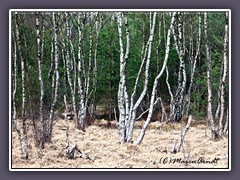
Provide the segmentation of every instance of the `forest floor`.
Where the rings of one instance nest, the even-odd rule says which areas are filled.
[[[146,132],[145,137],[141,144],[137,146],[130,144],[125,144],[121,145],[119,142],[119,135],[116,121],[111,122],[111,126],[107,126],[107,121],[102,120],[98,120],[92,125],[87,128],[85,133],[76,129],[73,121],[69,121],[69,132],[70,148],[76,139],[77,141],[78,148],[84,153],[88,154],[94,161],[82,158],[76,156],[73,160],[66,159],[65,155],[66,135],[66,124],[65,120],[55,120],[52,142],[51,144],[46,144],[45,149],[39,149],[35,147],[34,138],[31,128],[28,129],[29,145],[29,160],[20,159],[18,137],[16,132],[12,132],[12,168],[228,168],[228,163],[229,159],[228,154],[228,139],[225,137],[218,141],[211,140],[210,130],[206,128],[206,121],[192,121],[192,125],[186,135],[183,146],[186,153],[180,152],[176,154],[171,154],[170,152],[174,141],[178,141],[180,137],[180,124],[163,124],[161,127],[159,122],[154,122],[150,124]],[[140,133],[141,128],[144,122],[142,121],[138,121],[134,132],[133,141],[137,138]],[[189,153],[188,164],[184,163],[183,164],[184,156]]]

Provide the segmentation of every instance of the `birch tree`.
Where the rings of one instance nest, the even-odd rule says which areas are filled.
[[[182,12],[178,12],[177,15],[178,19],[178,23],[174,29],[173,34],[175,43],[175,47],[178,54],[180,63],[179,67],[178,78],[178,87],[174,96],[170,111],[170,121],[175,121],[179,122],[180,121],[182,117],[183,105],[183,96],[185,91],[186,85],[186,74],[184,57],[185,53],[185,47],[183,27],[183,14]]]
[[[21,132],[18,126],[17,121],[17,117],[16,100],[17,83],[17,48],[16,35],[15,35],[18,30],[16,24],[16,29],[17,31],[12,35],[14,35],[14,39],[13,43],[14,49],[13,53],[14,55],[13,59],[14,61],[14,65],[13,82],[13,94],[12,99],[13,107],[13,111],[12,120],[13,130],[16,130],[18,135],[19,147],[21,157],[23,158],[23,154],[22,141]],[[16,14],[15,16],[17,16]]]
[[[205,42],[206,53],[207,63],[207,78],[208,96],[208,118],[207,116],[209,123],[210,121],[211,127],[211,132],[213,140],[218,138],[218,134],[215,128],[215,126],[212,111],[212,97],[211,80],[211,59],[209,46],[208,37],[208,31],[207,16],[207,12],[204,12],[204,24]]]
[[[95,24],[96,35],[95,42],[96,40],[95,44],[94,55],[94,59],[93,76],[93,91],[92,108],[92,114],[94,113],[95,115],[96,103],[96,99],[97,83],[97,74],[98,76],[97,71],[98,73],[97,60],[98,44],[99,37],[100,31],[102,27],[102,18],[100,13],[97,13],[97,18]]]
[[[186,96],[186,116],[188,117],[189,110],[191,99],[191,94],[193,83],[196,67],[197,60],[199,57],[200,46],[201,40],[201,15],[199,12],[198,19],[198,36],[196,44],[196,50],[194,58],[193,57],[193,50],[194,52],[193,46],[193,42],[191,42],[191,51],[190,51],[192,55],[191,54],[191,59],[193,59],[193,61],[191,61],[191,71],[190,82]],[[192,24],[191,27],[192,29]],[[193,33],[193,30],[192,31]]]
[[[129,142],[128,143],[132,142],[133,131],[135,122],[138,118],[136,117],[137,109],[145,96],[147,91],[147,87],[149,79],[149,68],[150,64],[153,39],[156,21],[156,12],[154,12],[152,18],[150,13],[150,17],[152,23],[150,26],[150,36],[145,46],[143,41],[142,55],[143,54],[142,58],[142,62],[137,75],[134,85],[133,91],[131,95],[130,99],[127,91],[126,80],[126,65],[130,48],[130,35],[127,14],[123,14],[122,12],[117,13],[118,27],[119,38],[120,50],[120,79],[118,93],[119,120],[120,139],[121,143]],[[139,81],[140,76],[143,69],[145,63],[144,79],[144,83],[142,92],[135,102],[136,96],[136,92]],[[123,20],[124,18],[124,24],[126,28],[126,51],[124,55],[122,32],[122,28]]]
[[[71,14],[67,12],[65,13],[66,23],[66,33],[67,31],[66,38],[66,43],[63,42],[63,45],[65,49],[66,55],[66,63],[67,75],[68,83],[70,88],[72,100],[72,103],[73,111],[77,119],[77,112],[75,96],[75,90],[72,77],[73,72],[73,68],[71,68],[71,65],[72,64],[72,66],[75,66],[75,62],[74,60],[71,60],[71,58],[74,59],[74,50],[72,46],[72,42],[70,37],[71,35],[71,31],[70,22]],[[72,49],[72,56],[70,56],[70,49]],[[71,63],[73,61],[74,63]]]
[[[84,28],[82,20],[82,16],[85,16],[80,13],[78,15],[78,38],[79,36],[78,43],[78,72],[77,70],[78,76],[78,94],[80,99],[79,103],[78,114],[78,120],[77,122],[78,128],[84,131],[85,131],[85,127],[86,109],[87,111],[84,100],[85,99],[84,94],[84,88],[86,83],[82,83],[82,76],[86,79],[85,67],[84,62],[83,49],[82,44],[83,46],[83,28]]]
[[[38,63],[39,79],[40,83],[40,110],[39,108],[40,116],[40,120],[42,124],[41,131],[41,140],[40,147],[42,148],[44,147],[46,131],[45,126],[46,126],[43,111],[43,106],[44,88],[44,84],[42,74],[42,60],[43,48],[43,44],[42,40],[40,36],[40,29],[39,18],[39,14],[37,14],[36,16],[36,20],[37,38],[37,43],[38,51],[37,55]]]
[[[220,104],[221,110],[219,122],[219,135],[221,136],[223,134],[224,130],[224,122],[223,122],[225,110],[225,90],[226,80],[228,68],[228,12],[226,12],[226,22],[225,29],[224,46],[224,54],[223,58],[224,66],[222,78],[221,83],[221,99]],[[226,123],[228,123],[227,121]]]
[[[55,52],[54,56],[55,64],[55,68],[54,75],[53,75],[55,80],[54,85],[55,86],[53,100],[50,109],[49,119],[48,126],[48,134],[47,132],[48,137],[47,141],[50,142],[51,142],[53,126],[53,122],[55,106],[57,101],[58,94],[59,80],[59,69],[58,65],[59,57],[59,47],[58,33],[59,35],[58,23],[57,18],[58,14],[54,12],[53,12],[52,16],[53,20],[54,32],[54,46]]]
[[[149,80],[149,68],[151,59],[151,55],[153,39],[156,21],[156,12],[154,12],[152,20],[152,25],[150,25],[151,29],[150,30],[150,35],[147,44],[146,43],[145,48],[144,57],[143,55],[142,63],[140,68],[136,79],[134,88],[133,92],[131,96],[130,111],[129,111],[130,116],[129,121],[127,125],[127,142],[131,142],[132,140],[134,125],[136,118],[137,109],[142,101],[147,92],[147,88]],[[144,78],[145,78],[144,83],[143,89],[139,97],[135,103],[134,100],[136,94],[137,84],[138,86],[139,77],[143,68],[145,61],[146,61],[145,67]],[[151,18],[151,13],[150,16]],[[146,57],[147,54],[147,59]]]
[[[17,44],[15,36],[16,32],[14,32],[13,34],[14,40],[12,37],[13,41],[13,62],[14,60],[13,65],[14,69],[12,77],[13,77],[12,84],[12,95],[13,93],[12,97],[13,113],[12,118],[13,116],[12,121],[12,126],[13,128],[11,129],[15,130],[17,126],[16,111],[16,99],[17,83]]]
[[[120,138],[120,142],[123,144],[126,140],[126,124],[128,120],[129,114],[129,101],[127,93],[126,80],[126,63],[128,59],[128,57],[130,46],[130,40],[127,17],[125,17],[126,33],[126,37],[127,41],[125,56],[124,53],[122,35],[123,12],[118,12],[117,14],[118,28],[119,37],[120,51],[120,79],[118,93],[118,98],[119,118],[119,122]]]
[[[29,159],[28,138],[26,127],[26,113],[25,115],[26,99],[25,82],[25,60],[23,59],[21,45],[20,41],[19,24],[20,23],[18,17],[18,16],[17,12],[15,16],[16,20],[16,36],[17,42],[18,52],[21,62],[21,69],[22,91],[22,124],[23,136],[25,147],[24,146],[25,155],[25,159]]]
[[[150,102],[149,112],[146,120],[141,130],[141,132],[138,138],[135,143],[137,145],[141,143],[145,135],[146,130],[151,120],[152,115],[153,111],[153,108],[156,96],[156,90],[158,83],[158,82],[164,71],[166,67],[168,59],[170,47],[170,41],[171,33],[173,30],[173,24],[175,19],[176,13],[177,12],[173,12],[172,15],[170,26],[168,30],[167,37],[167,45],[165,51],[165,55],[163,65],[160,72],[159,73],[155,78],[152,90]]]

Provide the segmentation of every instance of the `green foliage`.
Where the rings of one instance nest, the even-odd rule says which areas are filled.
[[[107,12],[101,12],[102,27],[97,41],[96,32],[95,28],[92,29],[93,39],[93,50],[98,40],[97,55],[97,83],[96,100],[98,104],[108,103],[110,97],[113,101],[114,106],[117,106],[117,97],[119,81],[119,41],[116,17],[113,17],[113,13]],[[21,44],[23,57],[26,63],[27,61],[26,70],[27,75],[26,79],[27,103],[31,101],[37,109],[39,105],[40,84],[38,76],[37,46],[35,20],[35,15],[19,14]],[[142,59],[142,46],[148,41],[150,30],[150,22],[149,13],[127,12],[129,22],[130,38],[130,51],[126,71],[128,92],[132,93],[137,75]],[[223,59],[223,49],[225,18],[225,13],[208,13],[208,23],[209,28],[208,32],[212,62],[212,73],[213,109],[216,109],[218,101],[217,95],[221,76],[221,66]],[[200,51],[200,55],[198,59],[193,86],[190,111],[193,115],[200,118],[206,115],[207,100],[206,55],[203,27],[202,28],[202,33]],[[168,13],[158,13],[154,36],[149,74],[148,95],[150,94],[153,83],[156,76],[161,69],[165,55],[165,38],[170,22],[170,17]],[[45,32],[43,56],[43,76],[45,93],[44,98],[44,105],[47,110],[49,108],[52,100],[52,77],[48,78],[48,75],[51,63],[51,45],[53,37],[53,28],[51,15],[45,14],[43,19],[41,19],[41,28],[44,24],[46,28]],[[194,51],[196,48],[196,40],[198,33],[198,14],[194,12],[186,14],[184,18],[185,28],[185,46],[189,53],[190,38],[193,38],[193,43]],[[172,36],[168,63],[169,75],[169,82],[173,91],[175,92],[178,84],[179,58],[176,50],[174,47],[174,40]],[[62,54],[59,58],[60,84],[57,108],[64,109],[63,96],[66,92],[70,100],[70,90],[68,85],[65,91],[64,82],[64,74],[67,70],[63,67]],[[72,59],[74,56],[77,64],[78,58],[78,29],[77,14],[71,15],[72,31],[71,39],[74,47],[74,53],[70,55]],[[86,20],[84,26],[84,41],[82,45],[85,59],[85,68],[88,68],[90,36],[91,25],[89,20]],[[166,72],[164,72],[162,77],[159,82],[158,91],[158,95],[162,97],[165,102],[169,102],[170,98],[166,83]],[[19,57],[17,63],[18,72],[17,77],[17,85],[16,102],[18,109],[21,107],[21,65]],[[58,19],[59,23],[60,35],[59,43],[60,53],[62,48],[62,42],[65,41],[66,35],[64,14],[61,14]],[[191,72],[190,57],[188,53],[185,58],[187,77],[187,89]],[[137,96],[141,93],[145,77],[143,69],[137,88]],[[123,25],[123,39],[124,47],[126,47],[126,33],[124,23]],[[161,21],[161,42],[158,47],[159,37],[159,33],[158,26]],[[12,26],[14,32],[16,23],[13,19]],[[92,51],[92,65],[93,63],[94,54]],[[93,78],[92,70],[89,75]],[[229,95],[226,92],[226,101]],[[164,22],[166,28],[164,31]],[[92,79],[90,85],[93,85]],[[225,87],[228,88],[228,83]],[[75,76],[71,74],[72,78]]]

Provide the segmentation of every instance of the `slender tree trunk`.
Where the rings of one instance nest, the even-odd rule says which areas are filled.
[[[221,101],[221,86],[222,76],[220,78],[218,90],[218,103],[217,108],[215,114],[214,118],[215,116],[215,120],[219,119],[220,115],[220,111]],[[223,62],[220,70],[220,75],[222,75],[223,64]]]
[[[169,83],[168,78],[169,80],[169,74],[168,67],[166,64],[166,82],[168,89],[170,97],[170,113],[169,117],[173,116],[171,114],[173,111],[173,99],[174,99],[170,84]],[[165,14],[163,14],[163,23],[164,35],[165,49],[167,46],[167,40],[166,25]],[[173,32],[174,34],[174,31]]]
[[[96,99],[97,83],[97,58],[98,42],[99,35],[101,27],[101,16],[100,14],[96,15],[98,16],[98,20],[96,22],[96,39],[94,53],[94,60],[93,75],[93,95],[92,108],[93,106],[92,110],[92,113],[95,114],[96,106]],[[99,19],[99,23],[98,21]]]
[[[226,136],[228,133],[229,119],[228,112],[228,108],[226,111],[227,115],[226,113],[226,119],[224,127],[224,130],[223,132]]]
[[[176,32],[174,30],[173,33],[175,42],[175,46],[179,57],[180,63],[178,77],[178,87],[176,92],[174,96],[173,103],[171,106],[172,108],[172,112],[170,112],[171,115],[170,120],[179,122],[180,121],[182,117],[183,107],[183,96],[185,91],[186,85],[186,75],[184,58],[185,52],[184,38],[183,27],[183,21],[182,19],[183,13],[179,12],[178,15],[178,22],[179,22],[177,26],[178,33],[176,35]]]
[[[191,98],[191,94],[193,83],[193,81],[195,73],[196,66],[197,60],[199,56],[200,47],[201,37],[201,15],[199,14],[198,28],[198,32],[197,47],[194,59],[194,61],[192,65],[191,72],[190,82],[188,90],[186,97],[186,116],[188,117],[189,110],[190,106]],[[193,47],[192,49],[192,54],[193,52]]]
[[[59,31],[58,26],[57,15],[54,11],[53,13],[53,17],[54,31],[54,43],[55,53],[54,57],[55,61],[55,78],[56,76],[55,83],[54,95],[53,100],[50,109],[49,121],[48,128],[48,137],[47,141],[50,142],[51,142],[53,126],[54,113],[55,107],[57,100],[58,95],[59,81],[59,69],[58,65],[59,57],[59,47],[58,37]]]
[[[160,51],[161,39],[161,35],[162,21],[162,14],[160,14],[159,19],[158,34],[158,43],[156,48],[156,52],[157,64],[157,73],[159,73],[160,67],[160,60],[159,62],[160,58],[159,59],[160,55]]]
[[[13,56],[14,66],[13,73],[12,90],[12,101],[13,107],[12,124],[12,129],[15,130],[17,126],[17,122],[16,113],[17,115],[16,108],[16,98],[17,82],[17,43],[15,39],[16,39],[14,36],[13,44],[13,48],[14,48],[13,52]],[[13,35],[15,36],[15,31]]]
[[[67,113],[69,113],[69,105],[67,101],[67,80],[66,76],[67,78],[66,65],[66,61],[64,48],[63,50],[62,48],[62,56],[64,71],[63,76],[64,92],[63,99],[65,107],[65,120],[66,118]],[[65,46],[65,44],[62,45]]]
[[[168,119],[167,114],[165,110],[165,108],[161,98],[159,98],[160,104],[161,104],[162,112],[162,116],[160,121],[161,123],[167,120]]]
[[[111,122],[112,118],[112,57],[111,53],[112,47],[112,43],[113,39],[111,35],[109,44],[108,57],[108,69],[109,73],[108,77],[109,75],[108,80],[108,101],[109,103],[108,102],[109,106],[109,119]]]
[[[13,88],[13,96],[12,100],[13,104],[13,117],[12,115],[13,121],[13,130],[16,130],[18,134],[19,147],[21,158],[23,158],[22,140],[21,133],[21,132],[17,124],[17,119],[16,114],[17,116],[16,103],[16,98],[17,82],[17,45],[16,38],[15,36],[14,45],[14,71]],[[14,35],[16,34],[15,32]]]
[[[52,38],[51,49],[51,63],[50,68],[48,74],[48,80],[50,78],[53,70],[54,62],[54,38]]]
[[[169,80],[169,73],[167,65],[166,66],[166,82],[170,96],[170,118],[172,116],[173,108],[173,99],[174,99],[170,84],[169,83],[168,78]]]
[[[161,70],[154,80],[154,84],[152,90],[151,98],[150,102],[150,106],[148,115],[143,127],[142,128],[141,132],[136,142],[134,143],[137,145],[141,143],[145,135],[145,132],[151,120],[152,116],[154,103],[156,94],[156,90],[158,82],[164,71],[165,70],[168,59],[170,47],[170,40],[171,32],[173,29],[173,25],[176,14],[176,12],[173,12],[172,15],[170,27],[169,26],[167,37],[167,46],[166,46],[164,62]]]
[[[71,43],[72,45],[70,37],[71,32],[70,27],[70,14],[66,12],[65,15],[66,19],[67,35],[67,42],[65,46],[66,52],[66,63],[67,75],[68,83],[70,88],[72,99],[72,104],[73,110],[76,116],[77,114],[76,106],[75,93],[73,83],[72,76],[71,78],[72,71],[71,64],[72,64],[73,67],[74,65],[75,64],[70,62],[72,62],[72,60],[70,60],[70,54],[69,49],[71,49]],[[72,54],[72,57],[74,57],[74,54]],[[74,53],[73,51],[72,53]]]
[[[120,141],[122,144],[126,142],[126,125],[128,114],[127,115],[128,110],[126,109],[128,106],[127,104],[128,102],[126,94],[127,89],[126,88],[126,62],[127,62],[130,45],[130,43],[128,27],[126,26],[126,32],[127,44],[125,56],[124,55],[123,45],[122,36],[122,23],[123,13],[119,12],[118,14],[117,12],[118,28],[119,37],[120,51],[120,79],[118,93],[118,98],[119,118],[119,123],[120,137]],[[127,24],[127,18],[126,16],[126,21],[125,25],[128,25]]]
[[[207,21],[207,12],[205,12],[204,15],[204,25],[205,39],[205,43],[207,59],[207,78],[208,96],[208,121],[210,122],[211,126],[211,128],[212,138],[215,139],[218,137],[218,134],[215,128],[214,119],[213,121],[212,106],[212,97],[211,80],[211,61],[210,50],[208,44],[209,44],[208,39],[207,30],[208,32]]]
[[[40,147],[43,148],[44,148],[45,138],[45,133],[46,133],[44,116],[43,111],[43,106],[44,88],[44,84],[42,74],[42,66],[43,62],[42,60],[43,54],[42,56],[43,50],[42,52],[43,48],[42,45],[43,43],[41,39],[40,31],[39,16],[38,14],[36,17],[36,24],[37,34],[37,38],[38,54],[37,53],[38,63],[39,76],[40,86],[40,107],[39,111],[40,113],[41,129],[41,134],[40,139],[41,137],[40,143]]]
[[[224,129],[223,122],[225,110],[225,87],[227,74],[228,68],[228,37],[228,12],[226,12],[226,21],[225,30],[224,47],[224,58],[223,56],[224,65],[223,74],[221,84],[221,106],[220,104],[221,110],[219,122],[219,135],[221,136],[223,133]]]
[[[85,122],[86,112],[86,108],[84,105],[84,95],[82,81],[81,77],[83,73],[84,79],[86,79],[85,76],[84,70],[82,66],[84,66],[84,62],[83,64],[84,59],[82,50],[83,38],[82,29],[83,31],[83,26],[81,20],[81,14],[78,14],[78,26],[79,42],[78,53],[78,92],[80,99],[78,113],[78,119],[77,124],[78,128],[84,131],[85,131]]]
[[[134,90],[131,97],[131,101],[130,112],[129,122],[127,128],[127,142],[131,142],[132,140],[134,125],[134,124],[136,120],[136,115],[137,109],[145,96],[147,91],[147,87],[149,79],[149,69],[151,57],[152,46],[154,33],[156,21],[156,11],[153,15],[153,19],[151,27],[149,39],[146,46],[144,58],[142,61],[142,63],[138,73],[134,88]],[[145,75],[145,79],[143,89],[138,99],[134,105],[134,99],[136,92],[138,82],[141,71],[142,71],[143,65],[144,64],[147,50],[148,50],[147,61],[146,59]]]
[[[91,16],[90,21],[90,30],[89,45],[89,52],[88,67],[87,75],[86,79],[87,77],[87,82],[85,88],[84,87],[85,91],[85,108],[87,112],[87,109],[90,96],[92,92],[90,92],[90,81],[91,75],[90,77],[92,66],[92,51],[93,37],[92,33],[93,34],[92,30],[93,28],[93,20]],[[85,113],[87,113],[86,111]]]
[[[17,44],[19,56],[21,60],[21,68],[22,86],[22,121],[23,137],[25,145],[24,149],[25,151],[25,159],[28,159],[29,155],[28,143],[28,139],[26,125],[26,117],[25,106],[26,102],[25,81],[25,62],[22,55],[22,51],[20,42],[19,27],[18,15],[16,13],[16,32]]]

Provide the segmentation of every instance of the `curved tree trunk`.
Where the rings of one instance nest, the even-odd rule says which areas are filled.
[[[149,79],[149,69],[151,57],[152,46],[154,33],[156,21],[156,12],[154,12],[153,17],[151,28],[149,39],[146,46],[144,58],[142,61],[142,63],[138,73],[137,78],[135,82],[134,90],[131,96],[131,101],[129,121],[129,125],[127,128],[127,142],[131,142],[132,140],[134,125],[134,124],[136,120],[136,115],[137,109],[145,96],[147,91],[147,87]],[[134,99],[136,92],[138,82],[141,71],[142,71],[143,65],[145,61],[146,53],[148,51],[146,63],[145,72],[145,77],[144,86],[142,91],[138,99],[134,105]]]
[[[177,12],[173,12],[170,26],[168,30],[167,39],[167,46],[166,46],[164,62],[161,70],[157,76],[154,81],[154,85],[153,85],[151,97],[150,104],[149,112],[147,118],[139,136],[136,142],[134,143],[137,144],[137,145],[141,143],[145,135],[146,128],[147,128],[151,120],[152,116],[154,103],[156,94],[156,90],[158,82],[164,71],[166,67],[168,59],[170,47],[170,41],[171,33],[173,29],[173,24],[175,19],[176,13]]]

